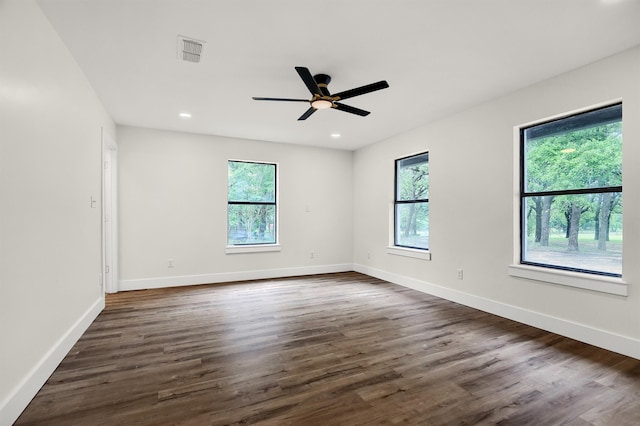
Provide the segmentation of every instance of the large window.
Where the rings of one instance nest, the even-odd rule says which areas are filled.
[[[228,161],[228,230],[227,237],[229,246],[240,245],[276,244],[276,165],[274,164],[240,161]]]
[[[428,153],[423,153],[395,160],[395,191],[394,214],[394,246],[427,250],[429,246],[429,201],[428,197],[429,183]]]
[[[520,132],[521,166],[521,263],[530,265],[620,277],[622,272],[622,104],[610,106],[523,128]]]

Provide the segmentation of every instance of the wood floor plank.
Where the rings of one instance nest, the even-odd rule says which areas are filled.
[[[107,306],[65,358],[17,421],[16,425],[378,425],[412,424],[419,425],[482,424],[521,425],[640,425],[640,361],[437,298],[357,273],[341,273],[300,277],[117,293],[107,297]]]

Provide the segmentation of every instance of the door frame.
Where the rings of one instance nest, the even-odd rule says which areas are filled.
[[[118,207],[117,203],[118,197],[118,184],[117,173],[118,168],[117,158],[118,148],[116,142],[106,129],[102,128],[102,143],[101,180],[102,210],[101,219],[102,241],[102,279],[104,292],[109,293],[118,293]]]

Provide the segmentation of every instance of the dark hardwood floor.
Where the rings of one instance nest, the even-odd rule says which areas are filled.
[[[84,334],[17,421],[18,425],[385,425],[396,424],[427,425],[640,425],[640,361],[356,273],[342,273],[305,277],[118,293],[107,297],[107,307]]]

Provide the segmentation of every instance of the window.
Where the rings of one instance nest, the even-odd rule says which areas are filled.
[[[231,246],[269,244],[276,244],[276,165],[274,164],[240,161],[228,161],[228,223],[227,244]]]
[[[428,152],[415,155],[395,160],[395,190],[394,213],[394,246],[426,250],[429,246],[429,221],[428,178],[429,174],[428,163]]]
[[[616,277],[621,277],[622,271],[622,103],[601,108],[520,129],[520,141],[521,247],[520,264],[530,265]]]

